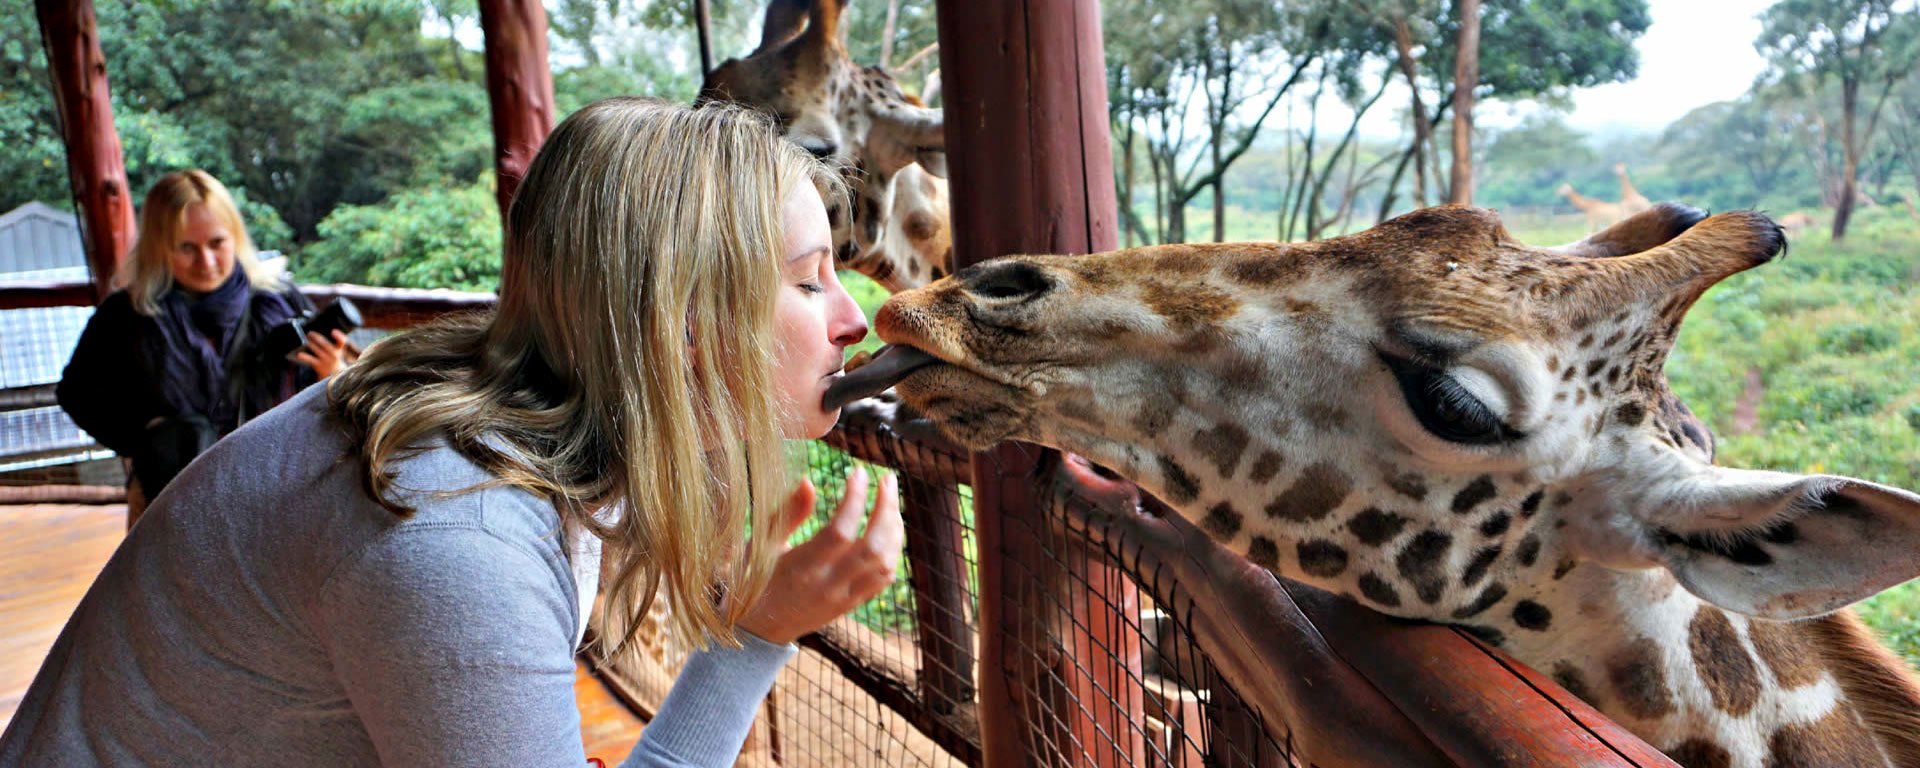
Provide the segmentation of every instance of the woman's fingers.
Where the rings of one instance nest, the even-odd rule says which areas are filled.
[[[782,542],[790,538],[811,515],[817,500],[817,490],[810,480],[802,479],[788,498],[784,513]]]
[[[845,486],[845,493],[840,501],[833,517],[821,534],[833,533],[835,541],[842,544],[858,540],[862,515],[865,507],[869,482],[868,473],[863,466],[855,465],[848,474]]]
[[[890,472],[882,481],[879,494],[868,521],[864,538],[870,551],[880,556],[891,580],[892,573],[898,564],[904,539],[904,525],[900,509],[898,475]]]

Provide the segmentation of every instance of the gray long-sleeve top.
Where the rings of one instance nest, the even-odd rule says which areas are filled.
[[[340,428],[325,416],[325,387],[312,387],[218,443],[170,484],[113,555],[62,632],[0,741],[0,766],[179,765],[586,766],[572,685],[575,647],[592,585],[577,583],[575,572],[593,573],[598,561],[571,557],[553,505],[520,489],[498,487],[457,495],[431,493],[467,488],[491,476],[443,443],[396,465],[414,515],[399,519],[367,498]],[[695,653],[624,766],[709,766],[733,763],[757,708],[795,647],[770,645],[742,632],[744,647]]]

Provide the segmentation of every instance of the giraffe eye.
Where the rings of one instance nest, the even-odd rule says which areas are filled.
[[[1510,441],[1524,436],[1505,425],[1497,415],[1444,370],[1382,352],[1380,356],[1396,378],[1405,401],[1421,426],[1437,437],[1451,442],[1468,445],[1488,445]]]

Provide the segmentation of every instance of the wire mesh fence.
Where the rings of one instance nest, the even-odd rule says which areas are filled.
[[[1012,558],[999,592],[985,599],[1017,601],[1020,620],[1006,629],[1001,669],[982,668],[981,612],[1006,606],[981,605],[981,540],[973,505],[970,455],[940,441],[903,440],[884,420],[864,420],[856,413],[806,451],[807,474],[821,492],[818,508],[797,536],[806,537],[827,521],[853,466],[900,471],[909,549],[895,583],[846,618],[801,641],[802,651],[777,682],[741,761],[796,766],[945,766],[982,764],[981,706],[1018,707],[1024,759],[1034,765],[1279,766],[1295,764],[1288,748],[1243,700],[1197,642],[1186,618],[1193,599],[1160,560],[1140,557],[1140,542],[1110,531],[1114,511],[1102,501],[1055,492],[1045,513],[1005,521],[1001,540],[1041,556]],[[649,639],[651,662],[613,672],[636,683],[643,710],[663,698],[684,653],[661,647]],[[979,693],[984,675],[1000,675],[1010,694],[1005,701],[981,702]]]

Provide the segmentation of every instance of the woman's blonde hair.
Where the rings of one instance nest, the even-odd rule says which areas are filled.
[[[837,175],[785,140],[763,115],[723,104],[693,109],[639,98],[614,98],[592,103],[561,122],[534,158],[509,210],[500,300],[493,314],[449,318],[385,340],[330,383],[330,400],[357,442],[368,493],[396,512],[389,463],[439,434],[506,483],[551,499],[566,526],[584,528],[602,540],[611,581],[602,587],[606,601],[594,627],[599,651],[610,657],[633,647],[631,641],[660,587],[670,600],[674,640],[698,648],[708,637],[734,643],[731,628],[764,590],[784,529],[777,518],[788,488],[782,412],[774,384],[773,310],[780,281],[783,201],[804,184],[839,195]],[[611,504],[625,508],[616,520],[594,514]],[[723,616],[716,599],[720,588],[732,594]]]
[[[115,278],[125,288],[136,311],[152,317],[159,313],[159,299],[175,286],[169,260],[190,207],[203,204],[211,216],[225,227],[234,241],[235,268],[243,270],[254,287],[262,290],[274,288],[277,278],[261,266],[239,210],[227,188],[213,176],[197,168],[166,174],[150,187],[142,203],[138,230],[131,255]]]

